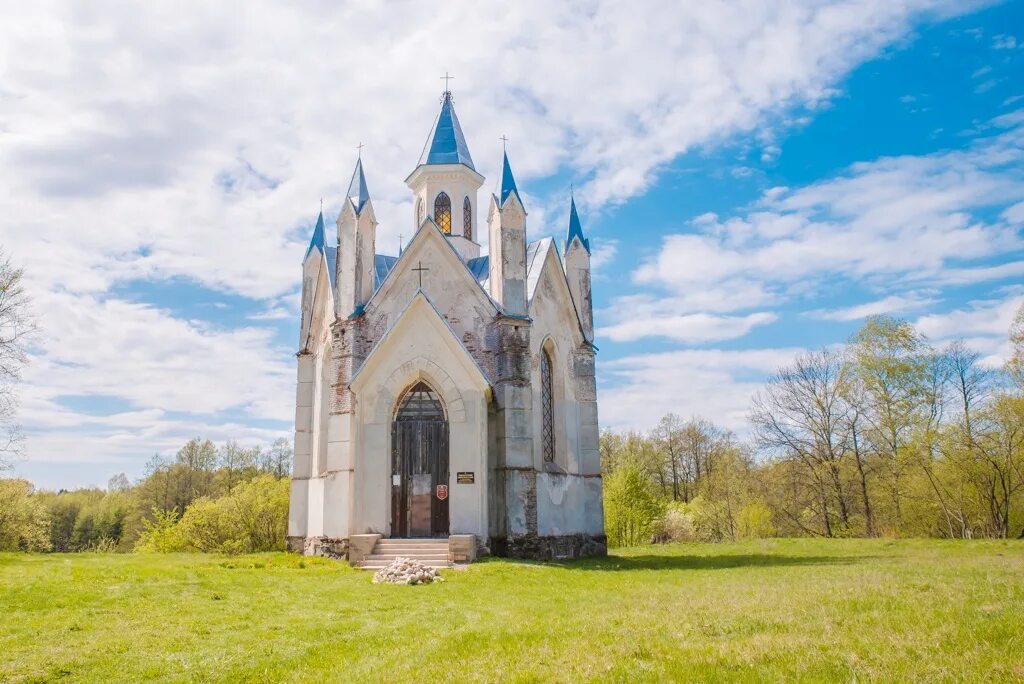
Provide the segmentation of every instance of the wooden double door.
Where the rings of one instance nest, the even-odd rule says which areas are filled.
[[[434,391],[424,383],[419,383],[407,392],[401,403],[392,426],[392,537],[447,537],[449,532],[449,499],[448,495],[449,471],[448,425],[441,402]]]

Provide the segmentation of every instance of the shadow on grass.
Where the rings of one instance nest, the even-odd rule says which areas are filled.
[[[736,555],[655,555],[617,556],[611,555],[605,558],[589,558],[564,563],[566,567],[582,570],[601,571],[663,570],[705,570],[739,568],[839,565],[850,565],[862,559],[838,556],[793,556],[774,554],[738,554]]]

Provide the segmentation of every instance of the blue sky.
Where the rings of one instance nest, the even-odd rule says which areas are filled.
[[[334,219],[361,141],[369,188],[379,219],[378,252],[393,254],[414,220],[404,184],[437,110],[441,74],[451,70],[457,110],[478,169],[494,184],[504,133],[534,238],[564,233],[571,182],[594,250],[601,422],[607,427],[646,429],[665,411],[708,417],[742,434],[750,396],[764,378],[802,349],[841,343],[872,313],[891,313],[910,320],[937,345],[962,336],[994,366],[1006,355],[1006,329],[1024,294],[1024,3],[902,2],[651,4],[646,15],[594,0],[567,4],[523,3],[494,12],[468,4],[284,8],[252,2],[243,21],[227,9],[197,5],[191,13],[156,4],[133,13],[41,3],[0,32],[0,185],[0,246],[25,269],[42,330],[21,390],[27,455],[15,470],[46,487],[101,484],[118,471],[137,478],[153,452],[172,453],[190,435],[265,444],[291,431],[300,261],[322,198],[327,216]]]

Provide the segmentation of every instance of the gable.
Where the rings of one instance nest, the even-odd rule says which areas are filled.
[[[489,383],[483,371],[433,304],[421,290],[416,295],[406,308],[399,314],[394,324],[374,346],[352,379],[349,386],[357,395],[368,384],[378,383],[381,371],[402,362],[408,357],[429,355],[433,362],[446,369],[449,374],[457,374],[484,392],[489,388]]]
[[[538,244],[538,248],[531,265],[531,271],[528,277],[529,310],[531,318],[537,319],[537,308],[546,302],[545,298],[550,297],[550,303],[560,312],[560,317],[579,333],[581,340],[585,339],[579,315],[569,289],[564,270],[552,239],[547,238]]]
[[[412,298],[419,285],[422,274],[422,289],[438,303],[451,295],[469,298],[468,304],[485,307],[492,315],[498,311],[497,306],[452,246],[431,219],[427,218],[403,252],[390,266],[378,289],[367,303],[366,308],[376,307],[383,308],[389,302],[404,307]],[[426,268],[422,273],[413,269]],[[379,270],[382,264],[379,259],[377,265]]]

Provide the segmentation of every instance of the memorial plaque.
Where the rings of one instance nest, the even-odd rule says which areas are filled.
[[[461,471],[457,473],[457,484],[475,484],[475,472],[470,472]]]

